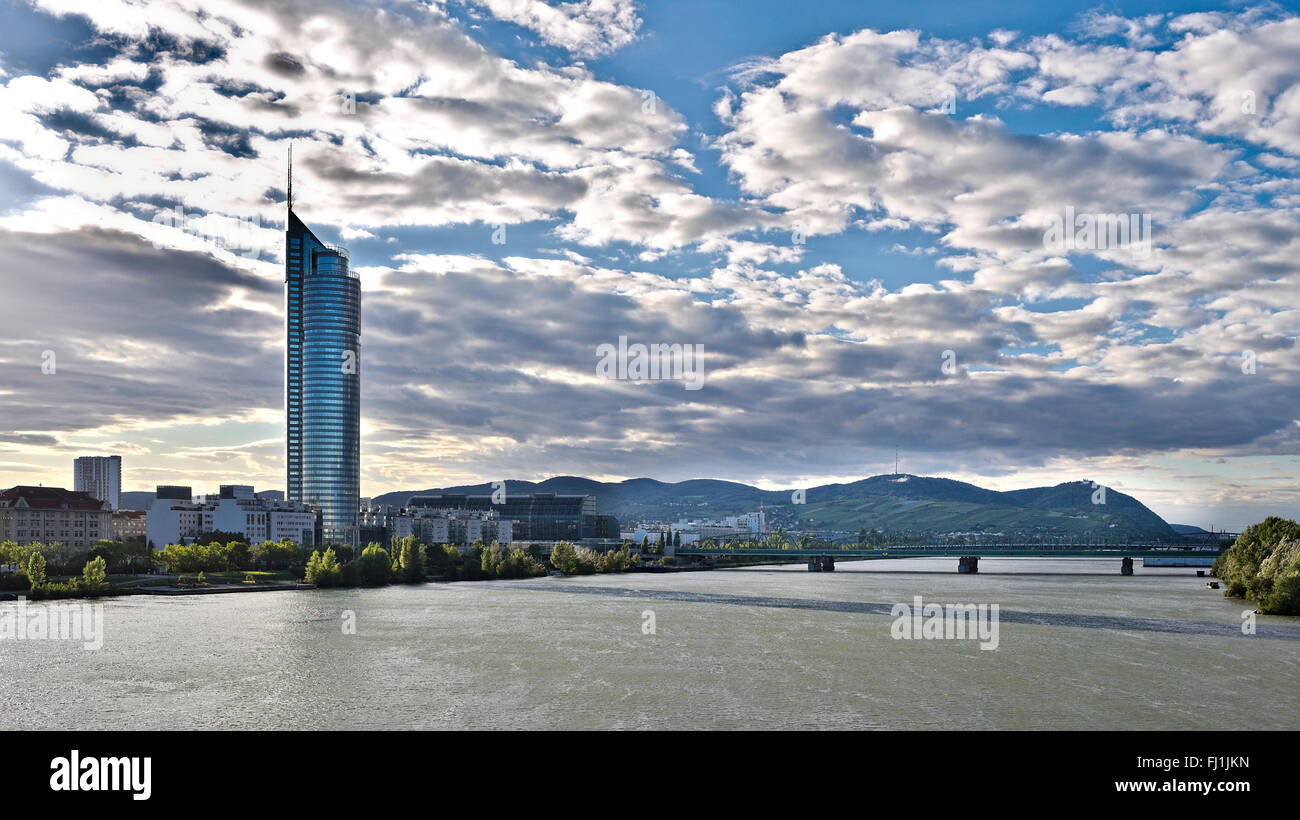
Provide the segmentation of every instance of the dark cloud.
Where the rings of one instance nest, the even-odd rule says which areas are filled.
[[[263,62],[266,67],[281,77],[290,78],[297,78],[305,73],[305,68],[302,62],[295,56],[284,52],[279,52],[267,55]]]
[[[83,113],[66,109],[59,109],[38,116],[43,125],[51,130],[76,138],[91,138],[83,141],[115,143],[127,147],[133,147],[141,144],[134,135],[119,133],[107,127],[94,118]]]
[[[0,396],[0,414],[13,429],[70,432],[116,422],[165,419],[183,415],[202,417],[237,414],[281,404],[280,284],[223,265],[206,253],[158,249],[136,236],[99,230],[43,234],[0,232],[0,280],[8,296],[0,302],[0,322],[10,339],[0,360],[0,381],[8,390]],[[236,291],[267,311],[224,304]],[[41,370],[48,350],[54,353],[55,373],[47,374]]]

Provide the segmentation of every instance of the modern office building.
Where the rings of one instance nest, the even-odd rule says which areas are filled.
[[[74,491],[88,494],[97,499],[108,502],[112,510],[121,509],[121,456],[87,456],[79,457],[74,460]]]
[[[147,540],[158,550],[169,544],[190,542],[207,532],[239,533],[250,544],[259,544],[266,540],[289,541],[309,546],[316,544],[317,512],[309,505],[283,500],[257,497],[250,485],[221,485],[218,494],[192,499],[189,487],[158,487],[155,500],[147,515]]]
[[[312,505],[321,511],[323,541],[358,545],[360,398],[360,283],[350,269],[347,250],[321,242],[293,211],[292,182],[290,177],[285,264],[286,341],[285,366],[286,458],[286,499]]]
[[[19,544],[40,543],[62,543],[77,549],[90,549],[97,541],[113,539],[112,510],[107,502],[85,493],[58,488],[20,485],[0,492],[0,541],[12,541]]]

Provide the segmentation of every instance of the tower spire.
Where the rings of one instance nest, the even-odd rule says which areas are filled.
[[[292,189],[292,141],[290,141],[288,149],[287,184],[287,199],[288,209],[292,211],[293,196]]]

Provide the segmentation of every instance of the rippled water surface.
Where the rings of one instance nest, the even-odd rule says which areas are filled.
[[[1188,569],[1138,568],[1135,577],[1120,576],[1117,560],[981,559],[979,575],[957,575],[956,558],[841,563],[835,573],[810,573],[798,565],[662,575],[639,574],[393,587],[360,591],[275,592],[171,598],[134,596],[104,603],[105,643],[100,651],[85,651],[78,642],[0,640],[0,728],[126,728],[1068,728],[1300,728],[1300,619],[1260,616],[1256,636],[1241,635],[1242,602],[1225,600]],[[889,607],[918,595],[934,603],[997,603],[1002,609],[998,650],[982,651],[974,640],[892,640]],[[356,635],[343,634],[343,613],[355,613]],[[654,611],[655,634],[643,633],[645,611]]]

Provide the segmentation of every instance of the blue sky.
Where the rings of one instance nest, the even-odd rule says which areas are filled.
[[[896,446],[908,472],[948,476],[1001,489],[1089,478],[1134,494],[1172,521],[1238,528],[1269,512],[1296,516],[1297,256],[1300,246],[1300,17],[1280,4],[778,3],[492,0],[260,6],[229,2],[111,0],[87,5],[21,2],[0,6],[0,235],[8,293],[0,424],[0,483],[65,483],[73,455],[120,451],[131,490],[162,483],[282,485],[280,262],[285,152],[295,142],[297,208],[323,238],[347,245],[363,281],[363,495],[509,477],[719,477],[784,489],[891,471]],[[705,346],[708,378],[699,392],[675,382],[607,382],[594,371],[597,348],[618,338]],[[1049,248],[1043,225],[1064,212],[1152,216],[1151,246]],[[58,373],[39,370],[46,351],[58,354]],[[159,222],[180,207],[185,224]]]

